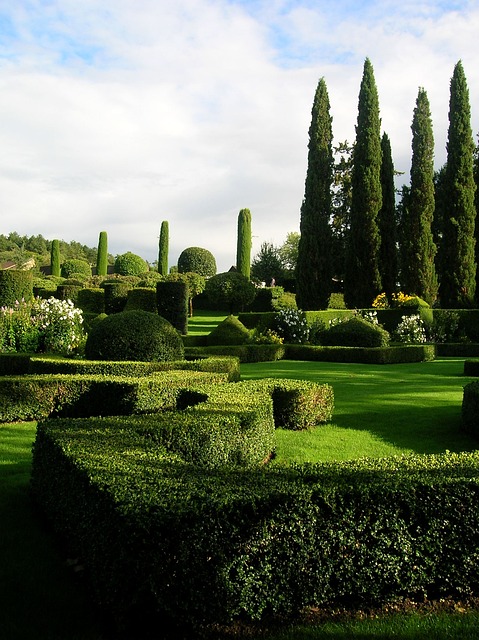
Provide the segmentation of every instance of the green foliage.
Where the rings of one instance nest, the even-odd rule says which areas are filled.
[[[359,316],[355,316],[332,326],[321,335],[321,344],[327,346],[373,347],[386,347],[389,343],[389,333],[383,329],[379,325],[375,325]]]
[[[106,276],[108,268],[108,246],[107,231],[101,231],[99,235],[96,263],[96,274],[99,276]]]
[[[318,84],[313,103],[311,124],[309,129],[308,166],[305,184],[305,193],[301,209],[300,232],[296,273],[296,298],[298,307],[304,310],[327,309],[332,287],[332,237],[330,225],[332,210],[332,201],[331,188],[333,180],[332,121],[330,114],[330,104],[325,79],[321,78]]]
[[[118,280],[117,281],[107,282],[106,281],[102,283],[102,288],[104,292],[104,308],[106,313],[109,314],[119,313],[124,310],[128,297],[128,292],[132,289],[132,285],[126,281]]]
[[[249,279],[251,270],[251,258],[252,236],[251,223],[252,225],[251,213],[249,209],[241,209],[238,215],[237,244],[236,263],[236,270]]]
[[[158,314],[170,322],[181,334],[186,335],[188,331],[188,288],[187,283],[182,279],[177,281],[166,281],[158,282],[156,286],[156,303]]]
[[[126,253],[116,256],[114,264],[114,269],[115,273],[124,276],[137,276],[146,272],[149,270],[147,262],[139,256],[131,252],[126,252]]]
[[[382,205],[381,172],[381,147],[379,103],[372,64],[367,58],[365,61],[359,97],[356,139],[353,154],[351,216],[344,285],[345,301],[349,308],[367,308],[381,289],[381,281],[378,261],[379,257],[380,239],[377,217]]]
[[[431,361],[435,359],[436,351],[434,345],[412,345],[381,347],[334,346],[294,345],[288,344],[283,358],[290,360],[318,361],[323,362],[378,364],[395,364]]]
[[[471,382],[464,387],[462,407],[462,428],[465,432],[469,433],[477,438],[479,435],[479,382]]]
[[[254,285],[243,274],[236,272],[225,272],[212,277],[207,280],[205,288],[205,292],[210,301],[221,309],[226,309],[231,313],[241,310],[253,301],[255,296],[256,290]]]
[[[459,60],[455,67],[450,87],[449,122],[447,149],[447,161],[445,173],[444,193],[446,197],[440,251],[440,260],[441,270],[439,292],[441,308],[466,308],[471,306],[474,300],[476,271],[475,256],[475,222],[476,214],[474,198],[475,194],[474,167],[473,151],[474,147],[470,121],[471,117],[468,88],[462,64]]]
[[[393,335],[394,339],[399,342],[414,344],[420,344],[426,342],[426,330],[424,324],[419,315],[414,314],[412,315],[403,316]]]
[[[161,224],[159,240],[158,267],[158,273],[165,277],[168,273],[168,263],[169,241],[169,226],[168,221],[163,221]]]
[[[124,310],[127,311],[140,309],[146,311],[156,313],[157,311],[156,296],[156,291],[150,287],[136,287],[127,291],[127,301]]]
[[[275,315],[274,328],[283,339],[285,343],[304,343],[308,340],[309,334],[309,328],[305,313],[299,310],[291,308],[286,308],[281,310]]]
[[[396,193],[394,181],[394,168],[390,140],[385,132],[381,140],[382,161],[381,166],[381,180],[382,204],[378,214],[378,227],[381,240],[378,260],[379,270],[383,288],[389,298],[396,290],[398,277],[398,262],[396,216],[396,207],[395,203]]]
[[[178,271],[181,273],[194,272],[206,278],[216,275],[217,270],[216,261],[212,253],[206,249],[198,247],[190,247],[183,250],[178,259]]]
[[[241,363],[266,362],[270,362],[282,359],[285,355],[286,351],[285,345],[277,343],[260,343],[258,344],[252,343],[241,345],[222,345],[198,346],[185,348],[185,353],[188,357],[215,356],[225,356],[236,357]]]
[[[211,331],[207,338],[207,345],[239,345],[244,344],[250,340],[250,332],[235,316],[229,315]]]
[[[173,326],[165,319],[153,313],[138,310],[136,311],[126,311],[109,316],[92,328],[88,336],[85,348],[85,357],[94,360],[119,360],[148,361],[177,360],[183,357],[184,350],[181,338]]]
[[[12,307],[23,300],[27,302],[31,301],[33,297],[33,276],[31,271],[13,270],[0,270],[0,307]]]
[[[66,281],[62,284],[58,285],[55,293],[55,297],[61,300],[68,300],[72,301],[77,306],[78,294],[82,290],[83,286],[78,283],[69,283],[69,281]]]
[[[59,277],[61,273],[61,260],[60,255],[59,240],[56,239],[52,241],[51,248],[51,275],[54,276]]]
[[[70,259],[65,261],[64,261],[61,267],[61,276],[64,278],[70,278],[73,274],[77,273],[82,274],[88,278],[91,277],[92,273],[89,263],[83,260],[77,259]]]
[[[85,312],[90,313],[95,313],[99,314],[104,312],[105,308],[104,288],[83,288],[78,292],[77,299],[77,306]]]
[[[269,286],[273,286],[275,281],[283,273],[283,266],[279,254],[279,250],[271,243],[263,242],[258,253],[254,256],[251,267],[251,277],[257,281],[262,282]]]

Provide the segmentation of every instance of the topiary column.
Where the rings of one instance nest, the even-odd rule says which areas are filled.
[[[168,261],[169,239],[169,226],[167,221],[163,221],[161,225],[159,241],[158,268],[158,272],[165,277],[168,273]]]
[[[188,330],[188,287],[185,281],[163,281],[157,283],[156,287],[157,297],[157,304],[158,314],[170,322],[182,335],[186,335]]]
[[[107,276],[108,262],[107,237],[106,231],[101,231],[99,235],[99,239],[97,255],[96,271],[97,275],[103,276]]]
[[[60,257],[59,240],[56,239],[52,241],[51,250],[51,275],[55,276],[60,277],[61,272]]]

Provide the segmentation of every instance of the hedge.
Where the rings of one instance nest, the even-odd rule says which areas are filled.
[[[176,402],[180,390],[191,385],[224,383],[228,380],[226,374],[189,371],[169,371],[139,378],[78,375],[38,375],[6,376],[0,377],[0,422],[4,422],[36,420],[53,416],[81,417],[136,414],[176,408]]]
[[[125,424],[120,428],[108,421],[83,427],[74,421],[48,421],[39,426],[33,453],[32,491],[34,496],[75,557],[81,557],[88,570],[96,600],[110,611],[118,628],[134,637],[142,620],[152,629],[178,620],[194,629],[238,619],[257,620],[274,615],[297,614],[306,607],[336,604],[365,607],[403,598],[432,599],[453,596],[463,598],[479,592],[479,453],[413,456],[286,468],[243,469],[233,466],[208,469],[186,462],[180,455]]]
[[[443,357],[479,357],[479,343],[437,343],[436,348],[436,352],[438,356]]]
[[[78,292],[77,301],[77,306],[85,312],[100,314],[105,312],[105,297],[103,288],[83,288]]]
[[[362,347],[329,347],[305,345],[297,345],[287,344],[286,348],[285,359],[294,360],[356,363],[373,364],[391,364],[430,361],[435,359],[436,346],[431,344],[417,345],[408,345],[370,348]]]
[[[199,347],[191,347],[185,346],[185,355],[188,357],[209,356],[207,355],[217,356],[221,355],[226,356],[233,356],[239,358],[240,362],[262,362],[279,360],[283,358],[286,352],[286,347],[282,344],[247,344],[245,345],[222,345]]]
[[[156,290],[150,287],[136,287],[128,291],[127,296],[127,301],[125,307],[125,311],[134,310],[140,310],[157,313]]]
[[[465,376],[469,376],[478,377],[479,375],[479,360],[465,360],[464,365],[464,374]]]
[[[0,307],[15,307],[15,303],[21,302],[23,298],[24,301],[29,302],[33,299],[33,276],[31,271],[19,270],[0,270]]]
[[[479,436],[479,382],[475,381],[468,384],[464,387],[462,407],[462,429],[474,436]]]

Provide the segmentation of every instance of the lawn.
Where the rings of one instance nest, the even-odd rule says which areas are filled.
[[[371,366],[355,364],[310,363],[286,361],[242,365],[242,378],[258,378],[268,376],[299,378],[331,383],[335,392],[335,411],[332,423],[305,433],[278,432],[277,461],[306,460],[315,461],[373,456],[396,455],[409,452],[434,453],[447,450],[462,451],[475,449],[475,443],[459,431],[462,387],[470,380],[462,375],[463,360],[450,358],[427,363],[387,366]],[[28,493],[32,441],[35,433],[35,423],[0,425],[0,546],[2,553],[0,576],[0,638],[7,640],[113,640],[104,630],[91,602],[79,567],[56,548],[47,530],[32,508]],[[289,628],[265,636],[269,640],[318,640],[322,638],[396,638],[410,640],[476,638],[479,613],[461,605],[448,614],[433,610],[420,616],[416,612],[326,621],[314,626]]]

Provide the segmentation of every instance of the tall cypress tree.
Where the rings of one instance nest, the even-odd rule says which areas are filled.
[[[107,235],[106,231],[101,231],[99,235],[99,240],[98,245],[96,267],[96,271],[97,275],[103,276],[107,276],[108,260],[107,239]]]
[[[252,232],[252,221],[250,209],[241,209],[238,216],[237,231],[237,242],[236,265],[237,271],[239,272],[249,279],[250,278],[251,262]]]
[[[438,287],[434,261],[436,250],[432,229],[435,207],[434,170],[434,142],[430,109],[427,94],[423,88],[419,88],[411,126],[412,132],[412,149],[411,178],[408,202],[408,213],[405,232],[406,249],[405,253],[406,261],[403,271],[403,285],[408,293],[417,295],[431,304],[435,301]]]
[[[163,221],[160,230],[159,243],[158,266],[158,272],[163,276],[168,275],[168,263],[169,241],[169,226],[168,221]]]
[[[441,253],[441,262],[442,267],[439,291],[441,308],[460,308],[471,304],[475,296],[476,273],[475,252],[475,189],[473,160],[474,146],[470,122],[470,112],[469,93],[462,64],[460,60],[455,66],[450,86],[449,123],[447,149],[447,162],[445,178],[445,201]]]
[[[367,58],[364,64],[363,75],[359,95],[356,140],[353,153],[351,218],[345,269],[344,295],[347,306],[351,308],[369,307],[374,299],[381,290],[381,279],[379,269],[379,259],[380,239],[377,218],[382,205],[381,172],[381,142],[379,108],[379,102],[372,64]]]
[[[389,300],[397,288],[398,270],[397,236],[396,221],[394,170],[390,140],[385,132],[381,140],[382,159],[381,168],[382,205],[378,215],[378,225],[381,241],[379,255],[379,269],[383,289]]]
[[[475,146],[474,155],[474,179],[476,188],[475,195],[475,207],[476,211],[475,228],[475,248],[476,270],[476,288],[475,292],[476,300],[476,306],[478,306],[479,300],[479,268],[476,267],[479,265],[479,197],[479,144]]]
[[[52,241],[51,250],[51,275],[59,277],[61,274],[61,266],[60,261],[61,263],[60,254],[59,241],[60,240],[56,239]]]
[[[332,237],[330,223],[332,208],[331,188],[333,179],[332,122],[328,92],[324,77],[318,83],[313,103],[311,124],[309,129],[308,162],[304,197],[301,209],[300,226],[300,239],[298,249],[298,259],[296,271],[296,300],[299,308],[305,310],[327,309],[332,288],[332,258],[331,251]]]

